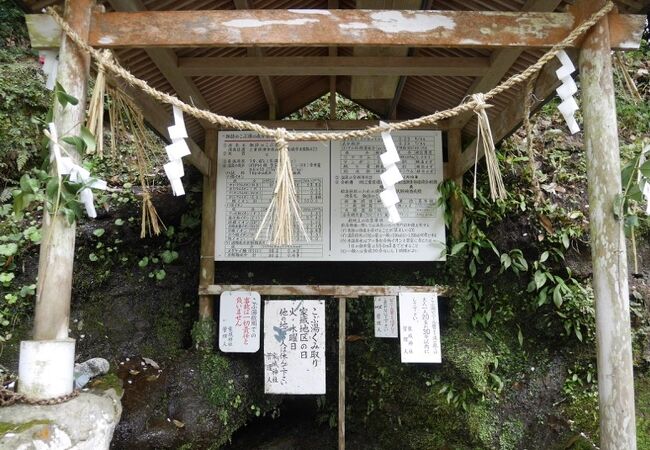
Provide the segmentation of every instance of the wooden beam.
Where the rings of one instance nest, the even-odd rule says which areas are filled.
[[[619,201],[622,195],[621,170],[614,84],[612,70],[608,21],[602,20],[589,33],[581,51],[579,60],[583,117],[584,121],[584,142],[587,170],[594,300],[595,308],[597,363],[600,421],[600,447],[604,450],[626,449],[636,450],[635,410],[632,341],[630,319],[627,255],[624,222],[617,212]],[[604,0],[590,0],[576,3],[576,7],[586,9],[585,14],[605,4]]]
[[[499,112],[499,120],[495,120],[491,121],[491,125],[494,139],[498,142],[506,137],[522,123],[524,111],[524,104],[520,96],[516,96]],[[560,84],[555,72],[560,65],[555,59],[545,66],[545,67],[540,73],[534,90],[535,98],[540,99],[533,104],[533,110],[537,109],[554,91]],[[474,165],[476,148],[476,138],[463,151],[456,176],[461,176]],[[479,149],[479,160],[484,156],[482,146]]]
[[[279,111],[279,105],[278,100],[273,83],[269,75],[259,74],[258,77],[269,108],[269,120],[275,120]],[[248,59],[254,57],[264,57],[264,52],[261,48],[255,47],[249,47],[247,50]],[[250,7],[249,0],[234,0],[235,8],[239,10],[246,10],[251,9]]]
[[[216,208],[216,198],[217,150],[217,133],[215,129],[206,129],[205,153],[210,162],[210,174],[203,177],[202,206],[200,260],[199,286],[207,286],[214,283],[215,263],[214,259],[215,251],[215,230]],[[199,320],[213,320],[213,306],[214,300],[212,296],[204,296],[199,296]]]
[[[346,403],[345,399],[346,395],[346,311],[346,298],[341,296],[338,300],[339,326],[338,327],[338,413],[338,450],[345,450],[345,423]]]
[[[492,56],[491,67],[489,71],[480,78],[474,81],[466,93],[466,97],[476,93],[483,93],[488,91],[499,84],[504,77],[523,52],[523,49],[517,48],[512,49],[501,49],[494,52]],[[533,11],[538,12],[553,11],[563,2],[560,0],[529,0],[522,6],[522,11],[529,12]],[[460,115],[452,121],[455,127],[463,129],[473,116],[472,112]]]
[[[384,56],[332,56],[248,57],[187,57],[178,59],[178,69],[184,76],[249,76],[253,75],[284,76],[353,76],[357,75],[370,76],[396,76],[400,75],[417,76],[482,76],[490,71],[490,59],[486,57],[436,57]]]
[[[118,87],[124,91],[135,103],[142,111],[145,121],[169,142],[168,128],[170,124],[170,113],[159,103],[154,102],[153,100],[141,91],[120,82]],[[200,147],[192,138],[187,138],[186,141],[191,152],[187,159],[193,166],[197,168],[202,175],[207,176],[210,172],[210,161]]]
[[[221,47],[266,46],[278,47],[293,46],[366,46],[449,47],[484,48],[527,47],[549,48],[564,39],[577,25],[573,13],[530,13],[508,12],[375,10],[227,10],[126,12],[94,13],[89,42],[92,46],[108,48],[141,47]],[[623,15],[612,13],[609,18],[612,35],[612,49],[637,49],[645,26],[645,16]]]
[[[283,127],[289,130],[351,130],[367,128],[371,126],[375,126],[379,124],[379,120],[320,120],[316,121],[294,120],[276,120],[274,121],[260,120],[253,122],[271,128]],[[443,121],[436,126],[424,126],[413,129],[434,130],[445,130],[447,121]],[[385,122],[391,122],[389,119]]]
[[[65,216],[59,211],[54,216],[46,204],[42,222],[42,239],[40,247],[33,333],[33,340],[60,340],[68,338],[73,271],[73,265],[75,257],[75,223],[69,224]],[[64,107],[58,101],[54,104],[53,121],[59,134],[59,140],[67,136],[78,136],[85,121],[85,109],[90,62],[88,55],[78,50],[77,46],[66,38],[62,41],[57,81],[67,93],[78,100],[77,104]],[[64,16],[76,33],[85,37],[89,31],[91,11],[95,0],[66,1]],[[74,146],[61,142],[68,154],[77,164],[81,164],[81,158]]]
[[[199,295],[219,295],[225,291],[233,291],[242,290],[258,292],[262,295],[275,296],[295,295],[298,296],[318,296],[354,298],[365,296],[390,295],[397,295],[401,292],[415,292],[436,293],[441,296],[447,296],[452,294],[451,288],[444,286],[359,286],[337,285],[210,285],[210,286],[199,286]]]
[[[210,110],[209,105],[199,90],[193,82],[178,70],[177,65],[177,56],[173,49],[159,48],[145,48],[144,50],[173,88],[178,96],[184,101],[202,109]],[[141,0],[108,0],[111,7],[117,11],[132,12],[145,11],[146,7]],[[214,126],[206,121],[199,121],[205,129]]]

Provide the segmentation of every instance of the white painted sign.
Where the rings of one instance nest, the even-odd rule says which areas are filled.
[[[437,295],[433,293],[399,293],[399,311],[401,351],[401,362],[406,363],[441,363],[441,350]]]
[[[445,238],[444,211],[438,204],[438,185],[443,181],[442,139],[439,131],[418,130],[391,133],[401,160],[396,163],[404,179],[396,186],[400,223],[391,223],[379,195],[384,190],[380,176],[384,170],[380,156],[386,150],[381,137],[339,142],[291,142],[289,146],[298,198],[302,211],[302,216],[310,241],[306,241],[298,230],[294,234],[299,240],[290,247],[274,247],[254,239],[273,192],[277,154],[274,141],[251,132],[229,131],[219,133],[215,261],[242,260],[371,261],[424,261],[445,260]]]
[[[243,291],[224,291],[220,297],[219,340],[219,347],[222,352],[253,353],[258,351],[260,347],[260,328],[261,298],[259,293]]]
[[[325,300],[266,300],[265,304],[264,319],[264,359],[265,393],[270,394],[326,394],[325,339]]]
[[[398,338],[397,300],[396,296],[374,296],[374,317],[375,337],[386,338]]]

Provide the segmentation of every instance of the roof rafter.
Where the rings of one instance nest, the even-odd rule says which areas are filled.
[[[297,56],[286,57],[254,56],[252,57],[187,57],[178,59],[178,71],[187,76],[246,76],[250,75],[285,76],[297,76],[301,75],[322,76],[370,75],[376,76],[397,75],[430,76],[482,76],[490,71],[490,58],[481,57],[373,56]]]
[[[494,52],[491,59],[491,68],[482,78],[478,79],[471,85],[466,94],[468,96],[476,93],[487,92],[498,84],[508,72],[512,66],[523,53],[523,49],[501,49]],[[522,11],[528,12],[533,11],[540,12],[553,11],[563,2],[560,0],[529,0],[522,6]],[[474,115],[471,113],[458,116],[453,122],[455,128],[464,128]]]
[[[160,48],[145,48],[144,50],[183,101],[188,102],[202,109],[210,109],[209,105],[199,90],[192,81],[180,72],[177,68],[177,58],[176,54],[172,49]],[[147,10],[141,0],[108,0],[111,7],[117,11],[134,12],[143,11]],[[201,121],[200,122],[204,128],[214,127],[209,122]]]
[[[260,73],[258,77],[263,91],[263,92],[269,107],[269,119],[275,119],[278,113],[279,107],[278,99],[271,77]],[[261,48],[255,47],[250,47],[246,49],[248,58],[257,57],[264,57],[264,52]],[[236,9],[241,10],[247,10],[251,9],[249,0],[233,0]]]

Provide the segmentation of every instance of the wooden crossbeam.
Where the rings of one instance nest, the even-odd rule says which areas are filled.
[[[294,76],[344,76],[348,75],[371,76],[483,76],[490,70],[490,59],[485,57],[411,57],[371,56],[367,57],[357,56],[338,56],[252,57],[191,57],[178,59],[178,70],[186,76]]]
[[[262,295],[275,296],[324,296],[338,298],[342,297],[348,299],[364,296],[397,295],[401,292],[415,292],[436,293],[441,296],[447,296],[452,294],[452,289],[447,286],[390,286],[326,285],[207,285],[205,286],[199,286],[199,295],[219,295],[225,291],[251,291],[258,292]]]
[[[573,13],[531,13],[509,12],[376,10],[269,10],[229,10],[118,12],[93,14],[89,39],[90,45],[108,48],[133,47],[225,47],[248,46],[365,46],[450,47],[484,48],[529,47],[548,48],[560,42],[577,24]],[[629,49],[638,47],[645,25],[646,16],[632,15],[621,15],[614,13],[609,16],[613,49]]]
[[[490,70],[480,78],[476,79],[467,91],[466,95],[470,95],[482,92],[487,92],[498,84],[508,72],[512,66],[523,53],[523,49],[517,48],[511,49],[500,49],[494,52],[491,58],[492,62]],[[528,12],[533,11],[541,12],[546,11],[554,11],[559,5],[562,0],[529,0],[522,6],[522,11]],[[453,122],[455,127],[462,129],[470,120],[474,116],[473,112],[459,115]]]
[[[277,118],[279,107],[278,99],[275,90],[272,80],[267,74],[258,74],[260,84],[267,102],[269,109],[269,119],[273,120]],[[255,47],[249,47],[247,50],[247,60],[254,57],[264,57],[264,52],[261,48]],[[234,0],[235,7],[239,10],[246,10],[251,9],[250,6],[249,0]]]

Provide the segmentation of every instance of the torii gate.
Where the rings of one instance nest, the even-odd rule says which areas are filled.
[[[529,13],[523,12],[352,10],[273,10],[135,11],[130,1],[113,0],[131,12],[107,12],[95,6],[94,0],[66,0],[64,17],[77,33],[97,48],[143,47],[151,50],[182,47],[237,47],[332,46],[479,48],[494,49],[549,48],[561,41],[575,26],[605,5],[605,0],[579,0],[566,12]],[[627,261],[623,224],[614,214],[615,201],[621,190],[619,146],[610,50],[638,48],[645,18],[613,12],[591,29],[579,46],[585,141],[589,187],[590,220],[592,243],[593,281],[596,306],[598,374],[602,448],[634,450],[636,445]],[[51,236],[49,251],[40,254],[38,291],[35,315],[34,340],[67,339],[74,254],[75,227],[68,225],[61,216],[44,221],[44,236]],[[79,105],[64,110],[57,105],[54,115],[57,128],[77,133],[84,118],[89,61],[65,36],[60,41],[60,64],[58,80],[69,94],[79,99]],[[207,128],[204,152],[193,142],[191,161],[204,176],[202,255],[211,255],[214,250],[214,234],[216,162],[216,131]],[[475,144],[462,152],[459,129],[449,129],[449,158],[447,176],[458,180],[472,164],[477,149]],[[201,319],[212,320],[212,297],[210,287],[214,281],[214,262],[207,258],[201,260],[199,312]],[[334,76],[360,69],[331,65],[311,68]],[[480,64],[464,63],[465,67],[444,66],[444,70],[470,74],[480,69]],[[184,69],[189,75],[212,70],[206,62],[193,65],[189,63]],[[269,59],[264,65],[270,74],[290,70]],[[362,73],[381,72],[381,61],[368,60]],[[166,74],[174,86],[188,86],[171,67]],[[149,108],[148,119],[159,130],[164,120]],[[405,73],[426,70],[405,59]],[[387,13],[390,21],[377,21],[377,13]],[[78,157],[73,148],[67,148],[69,153]],[[54,30],[55,39],[61,36]],[[434,63],[427,70],[434,71]]]

